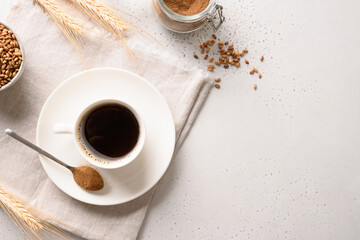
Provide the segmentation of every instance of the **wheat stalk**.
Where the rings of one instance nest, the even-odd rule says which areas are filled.
[[[43,229],[43,225],[41,224],[41,220],[34,216],[25,208],[23,204],[18,201],[14,196],[7,192],[0,186],[0,204],[9,214],[10,212],[13,217],[15,217],[22,222],[27,226],[35,231]]]
[[[81,55],[79,47],[77,42],[81,36],[84,31],[85,27],[78,21],[74,18],[68,15],[57,3],[50,0],[33,0],[33,2],[39,6],[43,11],[49,15],[53,22],[55,22],[66,37],[74,47],[80,56],[84,63],[82,55]]]
[[[110,32],[120,43],[124,47],[128,53],[136,62],[136,58],[134,54],[130,49],[125,40],[124,32],[130,30],[132,25],[124,19],[119,16],[112,11],[111,8],[94,0],[67,0],[76,5],[81,9],[90,17],[95,21],[104,29]]]
[[[114,35],[117,39],[121,40],[125,37],[123,32],[129,29],[129,26],[125,19],[123,19],[112,12],[111,9],[104,5],[93,0],[67,0],[77,5],[88,15],[100,25]]]
[[[0,186],[0,207],[4,209],[4,210],[15,224],[21,230],[31,239],[42,239],[47,236],[48,233],[56,234],[58,236],[64,238],[66,237],[66,233],[47,222],[41,219],[34,214],[35,208],[25,204],[16,197],[10,193]],[[29,210],[33,208],[33,211]]]
[[[132,31],[140,33],[144,37],[154,40],[154,38],[148,33],[142,29],[126,20],[125,18],[121,17],[114,12],[118,12],[136,18],[105,3],[103,4],[95,0],[66,0],[69,2],[77,6],[104,29],[112,34],[117,39],[137,65],[139,65],[135,55],[128,45],[125,39],[125,32]],[[80,49],[77,40],[81,39],[82,34],[85,32],[85,29],[90,30],[74,18],[70,16],[61,8],[59,4],[51,0],[33,0],[33,2],[39,6],[43,11],[49,15],[53,22],[55,22],[77,51],[86,66],[85,62],[80,52]]]
[[[71,36],[69,37],[75,38],[77,37],[84,32],[84,26],[79,22],[75,19],[67,14],[60,7],[57,3],[50,0],[33,0],[44,12],[48,13],[52,20],[59,25],[59,26],[66,36]]]

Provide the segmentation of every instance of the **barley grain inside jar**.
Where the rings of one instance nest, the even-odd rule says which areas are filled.
[[[222,13],[222,9],[223,9],[221,5],[216,4],[215,0],[153,0],[153,5],[154,11],[158,19],[164,27],[172,31],[181,33],[185,33],[192,32],[199,29],[208,23],[216,30],[221,26],[225,19]]]

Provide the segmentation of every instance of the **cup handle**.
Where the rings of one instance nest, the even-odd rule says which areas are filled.
[[[69,124],[55,124],[53,127],[53,131],[54,133],[63,134],[72,134],[73,132],[73,125]]]

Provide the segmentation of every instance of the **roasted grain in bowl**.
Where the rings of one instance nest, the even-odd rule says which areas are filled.
[[[17,36],[6,24],[0,23],[0,91],[6,90],[10,87],[21,77],[24,67],[24,54],[23,47],[19,40]]]

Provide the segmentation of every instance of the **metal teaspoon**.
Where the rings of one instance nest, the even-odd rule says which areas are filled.
[[[82,188],[86,190],[93,191],[97,191],[102,189],[104,185],[103,179],[99,173],[94,169],[88,166],[73,167],[63,162],[44,150],[32,143],[20,136],[10,129],[5,129],[5,133],[10,136],[32,149],[61,165],[66,168],[70,170],[73,174],[74,181]]]

